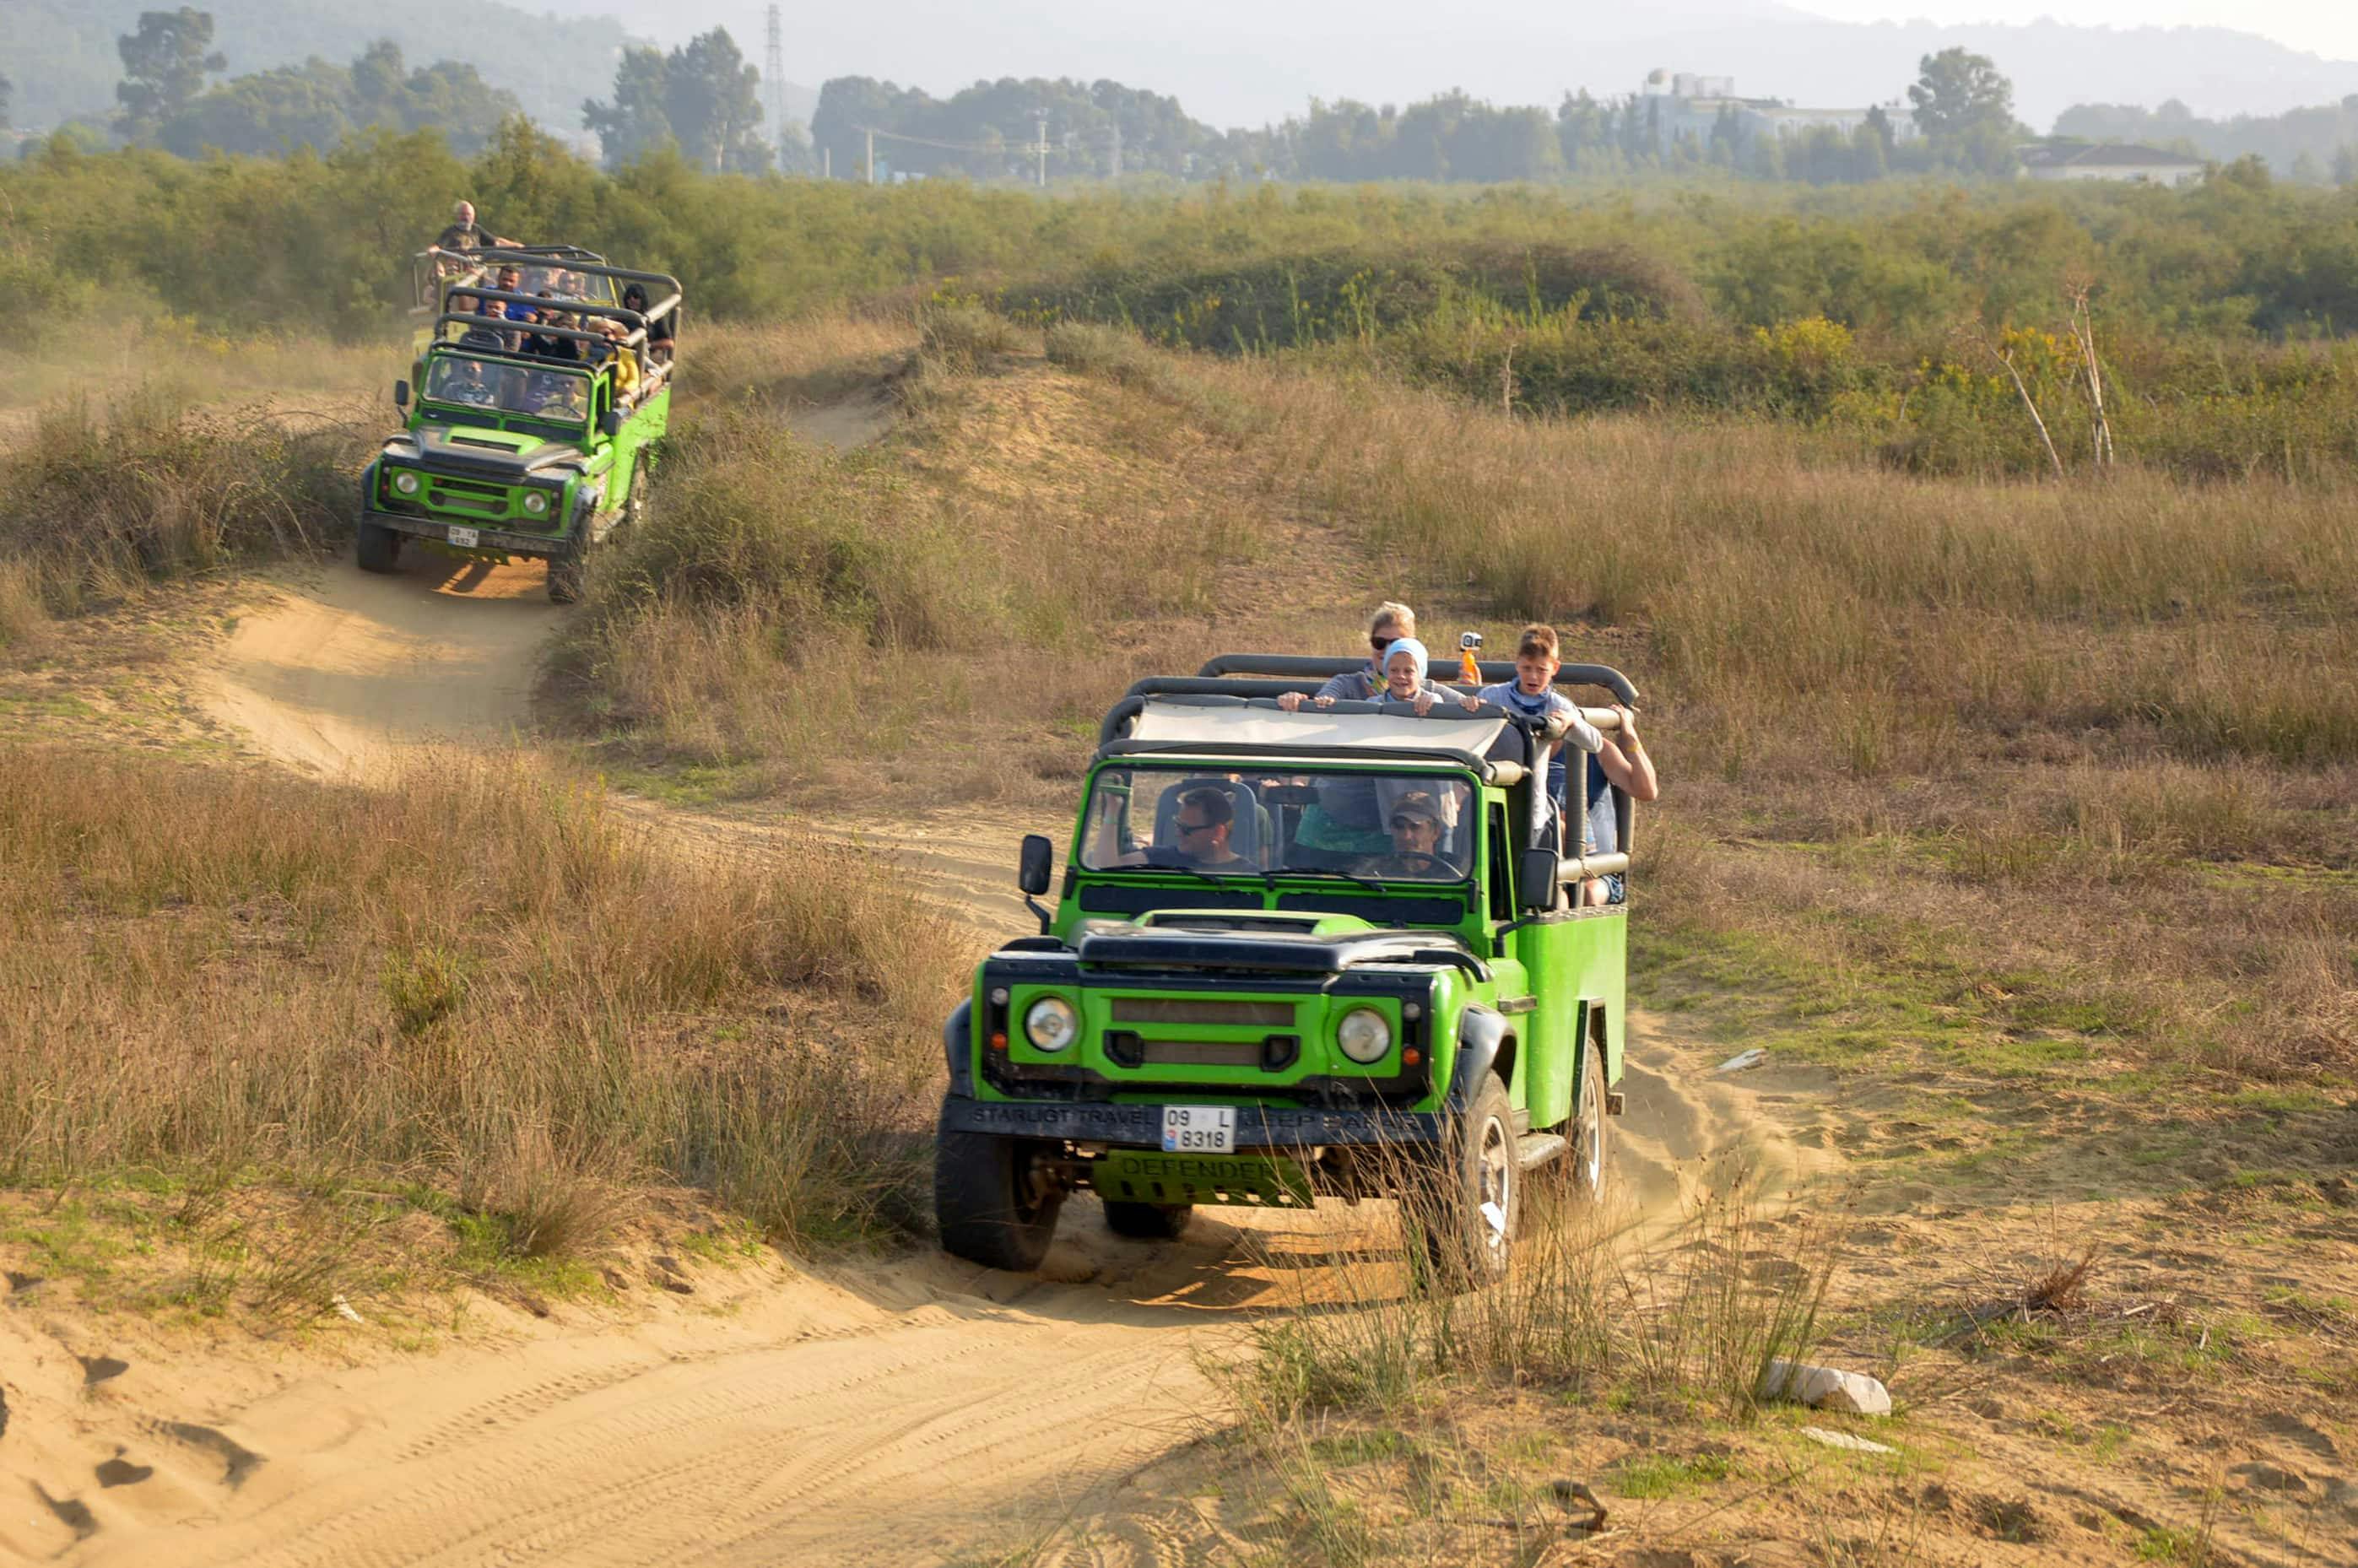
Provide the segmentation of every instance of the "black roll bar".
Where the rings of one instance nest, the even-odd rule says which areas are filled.
[[[639,347],[644,343],[644,329],[634,330],[619,341],[601,333],[535,323],[516,322],[475,313],[445,312],[437,319],[436,330],[449,324],[463,324],[497,332],[518,332],[611,346]],[[587,372],[598,367],[582,362],[551,362],[502,349],[498,351],[539,365],[575,363]],[[456,340],[447,343],[438,339],[435,346],[468,347]]]
[[[1149,697],[1179,697],[1204,699],[1194,706],[1275,707],[1275,698],[1289,692],[1310,695],[1310,681],[1265,680],[1241,681],[1178,676],[1149,676],[1137,681],[1100,720],[1099,750],[1122,740],[1122,727],[1140,713]],[[1531,754],[1529,721],[1498,705],[1487,702],[1471,711],[1454,700],[1437,705],[1422,718],[1428,721],[1505,720],[1526,737],[1526,758]],[[1403,705],[1385,702],[1349,700],[1314,710],[1318,714],[1399,713]]]
[[[658,287],[676,297],[683,294],[683,287],[677,278],[670,275],[610,265],[600,258],[592,264],[568,265],[567,270],[650,286],[651,298]],[[525,250],[486,249],[467,254],[471,259],[488,264],[513,262],[518,265],[546,265],[549,258],[535,255]]]
[[[1364,669],[1369,661],[1358,658],[1233,653],[1217,655],[1205,663],[1198,672],[1199,677],[1214,677],[1244,674],[1323,680]],[[1611,690],[1624,706],[1637,707],[1639,694],[1632,681],[1611,666],[1591,664],[1565,664],[1561,666],[1552,684],[1558,686],[1594,685]],[[1511,682],[1518,676],[1512,661],[1485,661],[1476,665],[1486,682]],[[1437,684],[1443,683],[1443,663],[1435,658],[1428,676]]]

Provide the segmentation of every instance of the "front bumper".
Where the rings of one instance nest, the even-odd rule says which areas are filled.
[[[474,528],[479,538],[474,549],[537,557],[551,557],[562,554],[569,546],[569,536],[518,532],[456,519],[427,518],[364,507],[362,513],[363,520],[411,536],[448,541],[449,531],[453,525]]]
[[[1158,1104],[1011,1102],[980,1101],[953,1095],[946,1100],[941,1125],[944,1130],[1066,1141],[1160,1151],[1164,1106]],[[1417,1146],[1439,1144],[1444,1135],[1443,1118],[1436,1113],[1382,1109],[1342,1109],[1267,1105],[1237,1107],[1236,1148],[1287,1152],[1325,1146]]]

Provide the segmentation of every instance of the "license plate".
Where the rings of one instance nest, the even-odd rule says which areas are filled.
[[[1197,1107],[1172,1106],[1164,1108],[1161,1147],[1167,1152],[1206,1153],[1227,1153],[1234,1152],[1236,1109],[1231,1107]]]
[[[479,531],[474,528],[453,525],[448,529],[448,543],[456,547],[470,548],[477,546],[479,540]]]

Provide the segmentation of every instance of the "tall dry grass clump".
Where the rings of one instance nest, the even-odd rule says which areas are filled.
[[[350,410],[293,416],[259,403],[243,407],[196,409],[168,391],[151,387],[129,393],[102,408],[80,398],[42,409],[0,460],[0,560],[13,563],[17,599],[30,595],[59,614],[123,595],[145,582],[213,569],[234,562],[314,552],[348,537],[355,479],[370,431]]]
[[[25,748],[0,756],[0,1176],[17,1185],[56,1185],[132,1166],[313,1178],[395,1177],[510,1209],[546,1246],[620,1184],[658,1178],[694,1184],[783,1236],[806,1238],[856,1230],[896,1179],[896,1135],[923,1124],[955,949],[935,916],[857,854],[813,845],[768,862],[688,857],[625,827],[595,792],[550,782],[524,766],[442,759],[374,791],[118,755]]]
[[[1256,1329],[1253,1357],[1218,1368],[1253,1433],[1267,1439],[1317,1411],[1370,1411],[1397,1415],[1496,1387],[1538,1385],[1598,1397],[1609,1391],[1673,1404],[1700,1403],[1723,1418],[1747,1418],[1771,1395],[1773,1361],[1805,1359],[1815,1347],[1842,1244],[1838,1219],[1773,1209],[1738,1161],[1714,1167],[1677,1223],[1659,1229],[1636,1229],[1578,1198],[1559,1173],[1540,1173],[1526,1187],[1514,1265],[1506,1280],[1470,1293],[1438,1288],[1414,1260],[1422,1252],[1414,1199],[1400,1204],[1404,1250],[1369,1242],[1385,1229],[1361,1214],[1315,1213],[1328,1231],[1324,1269],[1290,1271],[1299,1293],[1281,1314]]]

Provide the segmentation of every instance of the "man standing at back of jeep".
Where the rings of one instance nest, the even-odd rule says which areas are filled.
[[[482,249],[513,246],[519,242],[488,233],[478,224],[475,210],[470,201],[462,200],[454,204],[452,222],[440,232],[431,248],[441,253],[470,252]]]

